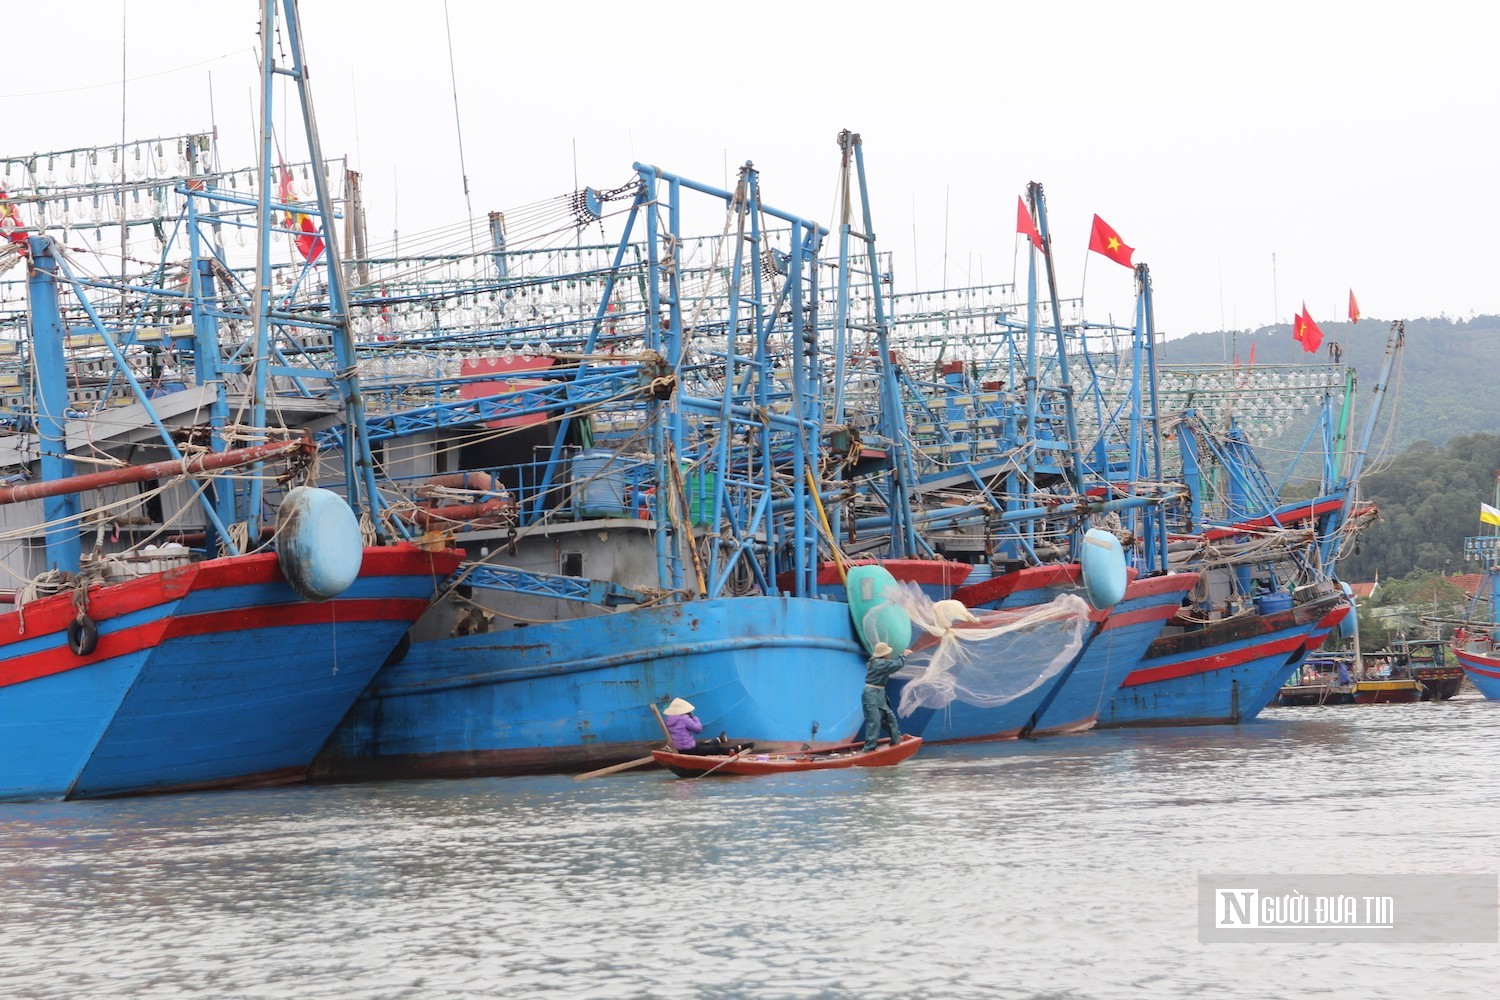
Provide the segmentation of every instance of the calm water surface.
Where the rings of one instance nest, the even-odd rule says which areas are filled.
[[[580,783],[564,777],[394,783],[0,807],[0,997],[19,997],[1082,997],[1492,997],[1500,992],[1500,945],[1198,945],[1196,876],[1228,872],[1347,873],[1496,872],[1500,863],[1500,801],[1493,758],[1500,740],[1500,705],[1467,696],[1444,704],[1270,710],[1253,725],[1112,733],[944,750],[933,747],[899,768],[685,781],[659,771],[628,772]]]

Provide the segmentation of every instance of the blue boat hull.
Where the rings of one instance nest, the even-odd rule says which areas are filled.
[[[1485,699],[1500,700],[1500,656],[1496,656],[1493,651],[1484,653],[1471,648],[1465,648],[1456,643],[1451,648],[1469,681]]]
[[[1082,732],[1092,726],[1100,711],[1174,613],[1183,596],[1197,581],[1197,574],[1176,574],[1129,582],[1124,600],[1105,613],[1098,613],[1100,628],[1089,636],[1082,655],[1038,719],[1031,735],[1043,736]],[[981,580],[959,589],[955,596],[973,607],[998,607],[1016,610],[1048,603],[1061,594],[1083,594],[1083,578],[1077,563],[1031,568]],[[1004,735],[1017,736],[1020,726]],[[976,734],[962,739],[979,739]]]
[[[0,799],[86,798],[174,790],[250,786],[302,780],[307,766],[339,720],[432,597],[436,580],[456,566],[459,554],[431,554],[406,547],[367,551],[359,580],[336,599],[314,604],[300,599],[282,577],[274,553],[208,561],[89,590],[88,610],[98,625],[98,647],[80,656],[68,645],[66,627],[73,614],[71,593],[27,605],[25,634],[13,614],[0,617],[0,663]]]
[[[1255,718],[1305,657],[1310,637],[1325,634],[1319,625],[1342,598],[1331,595],[1284,611],[1213,622],[1202,629],[1170,633],[1159,637],[1148,649],[1138,668],[1128,675],[1097,720],[1097,728],[1235,723]]]
[[[863,721],[860,702],[865,662],[845,603],[807,598],[749,596],[702,600],[416,643],[403,661],[382,670],[342,723],[314,765],[313,777],[322,780],[522,774],[587,769],[639,758],[664,741],[650,706],[680,696],[692,702],[708,736],[721,732],[767,745],[832,744],[850,739]]]
[[[1119,689],[1125,678],[1138,667],[1147,650],[1180,606],[1182,598],[1198,581],[1198,575],[1179,573],[1130,581],[1124,599],[1112,608],[1098,633],[1089,642],[1080,661],[1062,687],[1052,705],[1043,712],[1035,730],[1037,736],[1081,731],[1092,727],[1103,708]]]

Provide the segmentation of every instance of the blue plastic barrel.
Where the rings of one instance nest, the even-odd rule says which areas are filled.
[[[1256,597],[1256,607],[1258,612],[1262,614],[1272,614],[1290,609],[1294,605],[1291,595],[1277,592]]]
[[[610,449],[589,449],[581,452],[573,458],[571,479],[574,487],[574,507],[579,518],[614,518],[631,516],[632,512],[628,500],[630,493],[630,474],[642,464],[639,459],[628,458]]]

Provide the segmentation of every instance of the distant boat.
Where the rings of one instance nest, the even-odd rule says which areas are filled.
[[[1397,647],[1407,659],[1406,672],[1412,678],[1421,683],[1421,700],[1426,701],[1448,700],[1458,694],[1463,684],[1464,670],[1460,663],[1447,661],[1448,643],[1440,639],[1404,640]]]
[[[1353,689],[1349,676],[1349,660],[1340,657],[1322,656],[1308,658],[1286,683],[1279,690],[1272,704],[1287,707],[1351,704]]]
[[[1421,699],[1422,693],[1420,682],[1412,678],[1359,679],[1353,686],[1352,697],[1354,704],[1378,704],[1415,702]]]
[[[1497,643],[1497,631],[1500,625],[1500,555],[1500,534],[1493,534],[1465,538],[1465,557],[1480,562],[1485,583],[1473,597],[1467,623],[1456,629],[1448,646],[1471,683],[1486,699],[1500,700],[1500,647]],[[1500,532],[1500,516],[1496,516],[1496,508],[1481,503],[1481,522],[1496,525],[1494,530]],[[1496,503],[1500,505],[1500,473],[1497,473]]]
[[[762,775],[804,771],[858,767],[878,767],[893,766],[914,756],[924,742],[919,737],[907,736],[898,744],[886,743],[872,752],[864,752],[862,743],[856,742],[816,751],[777,753],[747,751],[733,755],[698,755],[677,753],[663,749],[652,750],[652,757],[679,777],[690,778],[712,775]]]

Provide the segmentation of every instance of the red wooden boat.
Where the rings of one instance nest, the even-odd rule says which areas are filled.
[[[678,753],[663,749],[652,750],[652,758],[681,777],[695,777],[708,774],[760,775],[786,772],[838,768],[891,766],[912,757],[922,745],[921,737],[905,736],[898,745],[885,742],[875,750],[867,753],[862,750],[863,742],[855,742],[815,751],[784,753],[760,753],[750,750],[737,755],[699,755]]]

